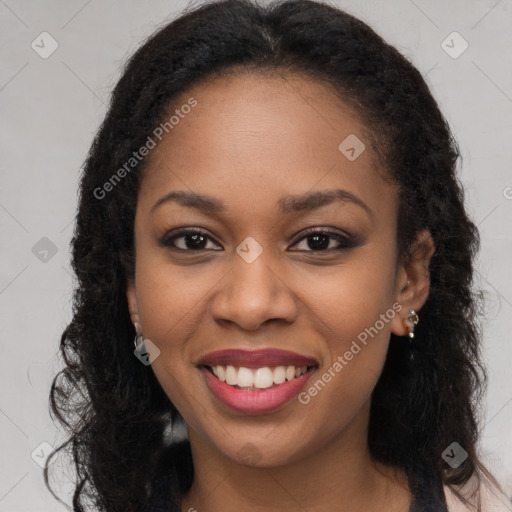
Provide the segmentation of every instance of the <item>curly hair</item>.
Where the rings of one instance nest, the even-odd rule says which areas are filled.
[[[83,512],[89,504],[97,511],[150,511],[153,498],[163,489],[156,484],[159,473],[167,474],[170,496],[176,504],[191,486],[194,473],[189,443],[174,446],[166,444],[165,429],[184,421],[162,389],[150,367],[142,365],[133,355],[134,328],[130,320],[126,297],[126,279],[134,275],[134,222],[137,196],[146,159],[142,159],[104,199],[95,191],[126,163],[171,110],[172,101],[195,84],[233,73],[297,73],[329,86],[364,122],[367,138],[387,178],[399,186],[397,238],[400,258],[406,262],[416,235],[425,228],[431,233],[436,249],[430,263],[430,290],[415,337],[415,363],[412,367],[403,338],[392,334],[384,368],[372,396],[368,440],[369,451],[375,460],[406,471],[412,483],[427,468],[445,484],[456,487],[481,474],[490,476],[480,460],[477,451],[479,406],[487,383],[480,353],[481,330],[477,318],[481,311],[481,293],[473,289],[473,261],[479,246],[479,234],[464,208],[464,195],[456,170],[460,153],[450,129],[420,72],[400,53],[363,22],[333,6],[312,0],[285,0],[264,6],[249,0],[221,0],[190,8],[151,36],[130,58],[113,92],[108,112],[93,142],[82,171],[77,215],[72,241],[72,265],[78,281],[73,294],[73,317],[61,336],[60,350],[65,366],[54,378],[50,394],[51,415],[65,427],[69,437],[56,449],[71,451],[76,475],[73,508]],[[468,452],[468,458],[456,469],[449,468],[440,455],[455,440]],[[46,466],[45,483],[51,490]]]

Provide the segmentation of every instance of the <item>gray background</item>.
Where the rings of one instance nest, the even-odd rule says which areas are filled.
[[[105,0],[28,1],[0,0],[0,100],[1,136],[0,241],[1,380],[0,419],[1,438],[0,511],[52,511],[65,509],[46,492],[37,460],[44,460],[49,450],[64,438],[48,416],[48,394],[51,379],[60,367],[56,354],[61,333],[70,318],[70,301],[73,282],[69,264],[69,247],[76,204],[78,172],[105,112],[109,94],[126,59],[155,28],[174,18],[188,2],[152,0],[148,2]],[[480,286],[487,292],[488,306],[485,321],[484,354],[489,367],[490,383],[483,426],[482,446],[486,461],[512,496],[512,392],[510,368],[512,357],[512,273],[510,269],[512,246],[512,120],[512,0],[476,0],[425,0],[361,1],[331,1],[361,18],[413,61],[427,79],[460,144],[463,155],[461,178],[466,191],[469,211],[481,230],[482,245],[477,274]],[[46,30],[58,43],[58,49],[45,60],[30,46],[34,40],[39,52],[51,49],[49,37],[39,35]],[[456,30],[470,46],[457,59],[452,56],[463,48],[461,40],[446,37]],[[62,493],[69,489],[69,483],[61,482]]]

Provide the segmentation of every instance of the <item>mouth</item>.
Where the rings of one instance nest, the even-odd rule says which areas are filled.
[[[242,366],[224,365],[218,365],[212,366],[202,365],[198,368],[204,368],[219,380],[236,389],[248,391],[255,391],[267,389],[272,389],[281,385],[286,382],[294,380],[317,368],[317,365],[303,366],[294,366],[294,365],[271,367],[250,368]]]
[[[273,411],[283,406],[298,394],[312,374],[318,369],[319,365],[317,361],[293,352],[271,349],[264,349],[256,351],[251,351],[230,349],[209,354],[201,359],[197,366],[204,378],[209,389],[216,398],[231,409],[240,412],[253,414]]]

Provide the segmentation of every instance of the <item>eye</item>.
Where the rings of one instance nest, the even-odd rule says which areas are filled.
[[[298,245],[299,249],[291,250],[298,252],[326,252],[337,251],[350,248],[357,246],[357,242],[351,235],[344,235],[326,230],[321,228],[317,228],[305,233],[300,239],[291,246],[293,247]],[[160,245],[168,247],[180,251],[191,252],[213,250],[219,251],[219,244],[204,231],[197,229],[184,229],[168,233],[159,240]],[[332,247],[333,241],[337,246]]]
[[[190,252],[194,251],[213,250],[208,246],[208,241],[212,242],[213,240],[206,232],[195,229],[186,229],[164,235],[159,241],[160,245],[170,247],[173,249]],[[212,249],[214,250],[219,250],[219,249]]]
[[[300,243],[301,241],[303,248],[298,251],[313,252],[328,252],[342,250],[358,246],[356,240],[351,236],[333,232],[321,228],[317,228],[308,232],[297,241],[294,246]],[[338,246],[332,247],[331,245],[333,241],[338,244]]]

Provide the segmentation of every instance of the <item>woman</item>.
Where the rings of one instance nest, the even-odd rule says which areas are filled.
[[[74,269],[78,278],[73,319],[62,335],[61,348],[67,366],[53,381],[51,409],[67,429],[78,479],[73,501],[74,509],[147,511],[288,510],[415,511],[480,510],[480,490],[489,489],[498,496],[497,484],[478,458],[477,412],[486,376],[480,360],[479,299],[470,289],[479,233],[464,209],[463,192],[454,173],[459,152],[448,126],[419,72],[365,24],[332,6],[308,0],[286,1],[265,8],[244,0],[225,0],[190,10],[155,34],[133,55],[114,91],[110,109],[94,141],[82,176],[79,208],[72,245]],[[186,424],[186,438],[180,441],[172,432]]]

